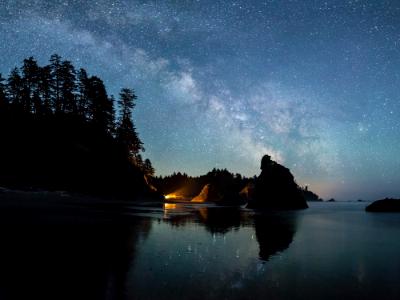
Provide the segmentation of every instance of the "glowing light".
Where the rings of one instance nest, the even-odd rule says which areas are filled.
[[[169,210],[175,209],[177,208],[177,204],[171,203],[164,203],[164,209]]]
[[[206,202],[209,197],[210,188],[210,184],[206,184],[202,189],[199,195],[198,195],[191,200],[193,202]]]
[[[164,195],[165,199],[176,199],[181,197],[175,193],[169,193],[171,194]]]

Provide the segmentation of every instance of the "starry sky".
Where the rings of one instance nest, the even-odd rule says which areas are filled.
[[[322,197],[342,200],[357,199],[373,199],[386,196],[400,197],[400,1],[250,1],[220,1],[216,0],[192,1],[144,1],[22,0],[18,1],[2,0],[0,4],[0,71],[5,76],[26,57],[34,56],[40,64],[46,64],[51,54],[56,53],[103,79],[110,94],[117,95],[122,87],[134,87],[139,98],[134,113],[135,124],[146,149],[143,157],[150,158],[158,174],[165,175],[179,170],[194,175],[202,174],[215,167],[252,176],[259,173],[260,158],[266,153],[292,170],[299,184],[308,186]]]

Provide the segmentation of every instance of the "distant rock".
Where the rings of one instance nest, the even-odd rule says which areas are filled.
[[[248,207],[253,208],[280,210],[303,209],[308,207],[304,196],[300,188],[296,183],[289,169],[279,164],[272,160],[269,155],[264,155],[261,162],[261,175],[256,179],[254,193],[254,199],[248,203]]]
[[[303,190],[302,188],[302,192],[306,200],[306,201],[317,202],[322,202],[323,200],[316,194],[309,190],[308,189],[306,186]]]
[[[332,198],[327,201],[328,202],[335,202],[337,201],[333,198]]]
[[[386,198],[385,199],[379,200],[376,201],[366,207],[366,211],[369,212],[400,212],[400,199]]]

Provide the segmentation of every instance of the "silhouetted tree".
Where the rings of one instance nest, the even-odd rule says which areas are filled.
[[[88,116],[91,121],[98,127],[104,131],[110,133],[114,130],[114,111],[113,104],[112,100],[108,96],[103,82],[99,77],[93,76],[88,79],[88,100]]]
[[[214,201],[222,205],[240,205],[244,203],[244,199],[240,194],[241,190],[252,180],[237,174],[235,175],[225,169],[214,169],[203,176],[193,177],[175,171],[172,175],[163,177],[155,177],[152,182],[162,194],[167,195],[165,194],[175,193],[184,198],[193,198],[201,193],[205,188],[207,191],[206,201]]]
[[[8,78],[7,83],[7,93],[10,101],[13,105],[15,110],[22,110],[22,89],[23,87],[22,82],[23,82],[19,72],[18,68],[14,68],[11,72]]]
[[[62,71],[61,58],[58,54],[53,54],[50,58],[51,81],[51,85],[52,103],[53,109],[56,114],[60,113],[62,109],[62,100],[61,95],[62,81]]]
[[[33,108],[34,100],[35,95],[35,100],[40,102],[40,99],[38,99],[37,89],[38,87],[38,73],[39,68],[36,61],[33,57],[29,57],[28,59],[24,59],[22,69],[21,67],[23,87],[22,88],[22,107],[25,112],[31,112]],[[40,104],[36,103],[36,108]]]
[[[75,75],[76,73],[74,68],[70,61],[62,61],[60,68],[60,75],[59,73],[61,84],[60,91],[62,102],[62,106],[61,108],[64,113],[77,113],[77,108],[75,96],[76,85],[75,80],[76,80]]]
[[[53,54],[48,65],[41,67],[32,56],[25,59],[21,67],[12,70],[6,81],[0,76],[0,139],[2,143],[0,150],[0,185],[31,186],[124,195],[138,193],[142,195],[154,193],[145,181],[143,174],[155,174],[150,161],[143,162],[140,152],[144,151],[143,144],[138,137],[132,118],[132,111],[136,97],[132,89],[122,89],[120,97],[121,114],[119,118],[117,132],[114,107],[115,99],[109,96],[102,80],[95,76],[89,76],[85,70],[81,69],[77,72],[70,61],[64,60],[58,55]]]
[[[77,76],[78,81],[77,84],[78,92],[77,107],[77,111],[78,115],[82,116],[85,118],[89,118],[88,113],[89,89],[90,91],[89,83],[89,79],[87,73],[85,69],[82,68],[78,71]]]
[[[139,153],[135,155],[134,155],[131,157],[132,161],[139,169],[144,170],[144,163],[142,157],[143,156]]]
[[[115,137],[116,125],[115,116],[115,105],[116,101],[113,95],[111,95],[108,99],[105,109],[106,109],[108,113],[107,114],[108,117],[107,132],[110,134]]]
[[[143,164],[143,169],[146,175],[153,176],[155,172],[155,171],[150,160],[149,159],[145,159],[145,160]]]
[[[143,144],[139,138],[132,120],[132,111],[135,106],[135,100],[138,98],[135,94],[133,89],[123,88],[120,93],[120,98],[118,102],[120,106],[120,119],[117,127],[116,132],[117,141],[122,145],[129,156],[134,161],[140,162],[142,160],[139,157],[140,151],[144,151]]]
[[[2,76],[1,72],[0,74],[0,111],[4,111],[5,110],[8,103],[8,100],[6,94],[6,85],[4,84],[5,80]]]
[[[38,87],[39,97],[41,98],[42,104],[42,114],[47,115],[51,114],[52,113],[51,102],[52,101],[51,96],[51,87],[52,83],[51,68],[50,66],[45,66],[40,68],[39,69],[38,80],[39,84]]]

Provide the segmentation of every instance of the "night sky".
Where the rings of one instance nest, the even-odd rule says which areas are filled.
[[[33,56],[42,64],[46,64],[51,54],[56,53],[103,79],[110,94],[117,96],[121,87],[133,87],[139,98],[134,113],[137,129],[146,149],[143,157],[151,159],[158,175],[165,175],[179,170],[194,175],[202,174],[215,167],[252,176],[259,173],[260,158],[266,153],[292,170],[299,184],[306,185],[323,197],[334,197],[340,200],[357,199],[373,199],[386,196],[400,197],[400,1],[392,1],[121,1],[20,1],[0,0],[0,71],[4,77],[25,58]]]

